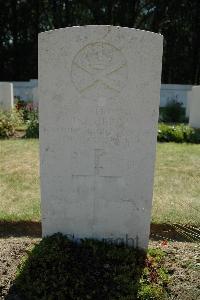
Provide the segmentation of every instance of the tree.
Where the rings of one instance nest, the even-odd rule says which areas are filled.
[[[69,26],[91,24],[108,24],[133,27],[161,33],[164,35],[164,51],[163,60],[162,83],[200,84],[200,0],[182,0],[178,1],[174,0],[169,1],[159,0],[49,0],[0,0],[0,65],[1,71],[0,76],[0,80],[27,80],[31,78],[37,78],[37,34],[42,31]]]
[[[6,1],[0,0],[0,5],[1,9],[0,14],[0,65],[1,67],[0,80],[6,80],[10,81],[17,80],[25,80],[29,78],[37,78],[37,50],[38,16],[38,12],[37,1],[33,0],[22,0],[24,1],[10,0]]]

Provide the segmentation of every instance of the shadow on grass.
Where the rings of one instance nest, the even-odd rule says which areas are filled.
[[[150,238],[153,240],[167,240],[185,242],[199,242],[200,240],[200,228],[190,225],[170,224],[151,224],[151,231]]]
[[[169,224],[156,224],[152,223],[151,228],[150,239],[155,240],[168,240],[186,242],[200,242],[200,228],[191,225]],[[41,226],[41,222],[31,221],[0,221],[0,237],[7,237],[11,236],[20,237],[24,236],[37,237],[41,237],[42,233]]]
[[[166,299],[166,289],[168,282],[168,276],[163,276],[164,269],[162,268],[164,253],[160,250],[149,250],[148,252],[123,245],[110,244],[105,242],[92,239],[86,239],[82,240],[78,243],[70,240],[64,235],[58,233],[49,237],[43,238],[40,243],[36,245],[31,252],[29,252],[27,258],[22,262],[17,275],[5,299],[7,300],[16,299],[70,299],[92,299],[96,300],[109,299],[149,299],[162,300]]]

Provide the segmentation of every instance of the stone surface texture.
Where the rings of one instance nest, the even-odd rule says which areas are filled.
[[[8,82],[0,82],[0,108],[4,110],[9,110],[13,108],[14,106],[13,89],[13,84]]]
[[[41,185],[42,209],[42,228],[44,236],[60,232],[79,238],[87,237],[102,239],[108,239],[112,242],[128,241],[129,245],[146,248],[148,244],[149,231],[151,212],[155,154],[160,87],[162,52],[162,35],[135,29],[100,25],[67,28],[41,33],[39,37],[39,86]]]
[[[194,127],[195,128],[200,128],[200,86],[193,86],[192,91],[190,95],[190,109],[189,122],[190,126]]]

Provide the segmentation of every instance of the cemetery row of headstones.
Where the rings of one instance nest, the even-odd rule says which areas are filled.
[[[13,86],[13,84],[8,82],[7,82],[0,82],[0,108],[4,110],[9,110],[13,108],[14,106]]]
[[[186,111],[186,115],[189,119],[189,122],[190,126],[196,128],[200,128],[200,86],[193,86],[191,92],[190,90],[189,95],[187,101]],[[8,82],[0,82],[0,109],[7,110],[13,109],[15,102],[13,94],[13,84]],[[35,103],[35,106],[38,106],[39,101],[38,96],[38,88],[34,86],[32,93],[32,100],[34,105]]]
[[[189,100],[190,104],[189,103],[190,108],[189,119],[189,125],[195,128],[200,128],[200,86],[194,86],[192,89],[191,93],[190,91],[190,96]]]

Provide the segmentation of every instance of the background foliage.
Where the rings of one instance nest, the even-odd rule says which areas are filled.
[[[0,0],[0,81],[28,80],[31,78],[37,78],[37,51],[38,53],[37,36],[38,32],[67,26],[91,24],[108,24],[134,27],[162,33],[165,37],[164,46],[162,81],[164,83],[173,83],[196,84],[200,83],[200,0],[173,0],[169,1],[159,0],[65,0]]]
[[[168,142],[185,143],[189,143],[200,144],[200,129],[196,129],[184,124],[173,124],[159,123],[158,129],[158,133],[157,138],[158,142]]]
[[[18,127],[23,124],[23,120],[21,112],[15,109],[8,111],[2,111],[0,108],[0,139],[3,138],[8,138],[14,135]]]

